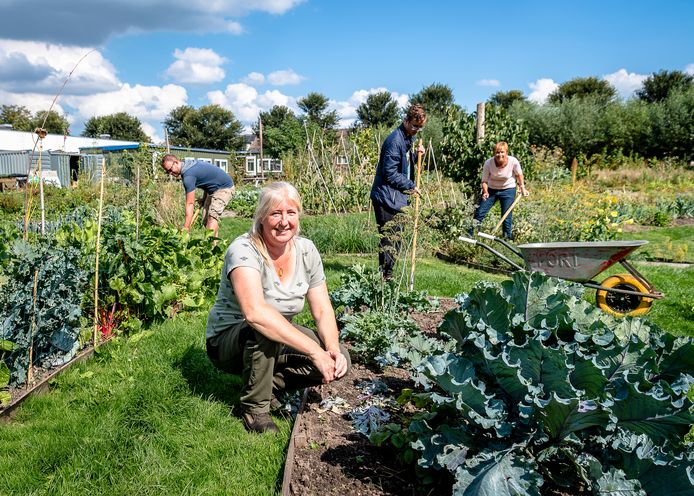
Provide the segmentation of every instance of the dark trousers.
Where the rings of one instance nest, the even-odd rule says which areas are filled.
[[[481,224],[484,219],[497,200],[500,202],[502,215],[511,207],[516,195],[516,187],[500,190],[488,188],[489,197],[485,200],[481,200],[474,213],[474,219],[477,225]],[[510,240],[512,239],[512,213],[509,213],[503,223],[502,229],[504,237]]]
[[[287,390],[294,390],[316,385],[322,384],[323,377],[307,355],[275,341],[270,340],[245,322],[241,322],[227,331],[207,340],[207,354],[214,365],[225,372],[241,376],[243,384],[240,396],[241,409],[245,412],[256,414],[269,411],[272,394]],[[292,323],[292,326],[326,349],[315,331]],[[350,356],[344,345],[340,343],[340,350],[351,367]]]
[[[379,251],[379,266],[384,278],[391,278],[394,265],[401,248],[401,234],[403,229],[402,225],[395,222],[389,222],[400,212],[389,208],[377,202],[373,202],[373,205],[380,238]]]

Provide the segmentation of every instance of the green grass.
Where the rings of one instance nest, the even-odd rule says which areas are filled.
[[[280,434],[247,434],[237,414],[240,382],[238,378],[218,372],[208,361],[203,346],[206,314],[170,321],[128,342],[111,344],[88,363],[76,364],[54,382],[50,394],[27,399],[12,422],[0,424],[0,494],[150,495],[177,494],[203,495],[208,494],[274,494],[278,491],[290,430],[288,421],[278,419]]]
[[[443,261],[433,257],[424,257],[416,261],[415,284],[415,290],[425,290],[432,296],[451,297],[464,292],[469,292],[476,283],[482,280],[495,281],[503,281],[505,277],[496,274],[492,274]],[[340,274],[352,265],[361,264],[377,270],[377,258],[376,254],[360,255],[343,254],[324,256],[323,261],[329,290],[336,289],[340,283]],[[400,272],[395,276],[403,278],[403,287],[408,287],[410,272],[408,267],[404,274]]]
[[[677,268],[659,264],[650,264],[639,262],[634,262],[635,266],[640,273],[660,291],[665,294],[664,298],[653,302],[650,312],[643,317],[647,320],[653,322],[665,330],[673,334],[694,337],[694,302],[691,297],[694,286],[694,267],[684,268]],[[599,283],[610,275],[627,272],[621,265],[617,264],[595,278]],[[595,303],[595,291],[587,291],[586,299]]]
[[[339,215],[304,216],[301,220],[301,235],[312,240],[322,255],[340,253],[366,253],[375,252],[378,245],[378,239],[375,221],[368,213],[356,213]],[[224,218],[220,223],[219,236],[227,241],[231,241],[241,234],[247,232],[251,224],[251,220],[242,218]]]
[[[633,259],[663,259],[683,262],[694,263],[694,225],[686,225],[684,226],[658,227],[651,227],[643,231],[623,233],[620,236],[621,239],[630,240],[646,240],[650,243],[638,249],[633,255]]]

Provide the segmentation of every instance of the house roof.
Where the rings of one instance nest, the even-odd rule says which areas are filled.
[[[88,148],[114,146],[137,145],[139,143],[132,141],[128,141],[86,137],[66,136],[54,134],[48,134],[42,141],[41,145],[43,150],[48,151],[62,151],[67,153],[80,154],[80,148]],[[38,136],[32,132],[7,129],[0,129],[0,151],[18,151],[38,149]]]

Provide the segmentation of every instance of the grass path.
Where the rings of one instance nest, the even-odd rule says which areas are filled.
[[[0,494],[7,495],[203,495],[274,495],[279,488],[290,429],[289,421],[279,420],[280,434],[259,436],[246,433],[236,413],[239,387],[238,378],[218,373],[207,360],[202,344],[206,315],[195,315],[170,321],[129,341],[110,344],[91,361],[73,366],[53,383],[51,394],[29,399],[23,404],[13,422],[0,424]]]

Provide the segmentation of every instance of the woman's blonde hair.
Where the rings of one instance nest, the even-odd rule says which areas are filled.
[[[501,149],[506,150],[504,151],[508,152],[508,146],[507,142],[503,141],[499,141],[501,142],[496,143],[494,147],[494,153],[498,152]]]
[[[294,186],[287,182],[279,181],[268,184],[262,189],[258,200],[258,204],[255,210],[251,227],[249,231],[249,237],[251,241],[268,265],[270,265],[270,258],[264,241],[262,236],[263,228],[263,221],[274,209],[275,205],[285,198],[293,202],[296,206],[299,215],[302,215],[302,203],[298,192]],[[297,225],[297,235],[300,228]]]

